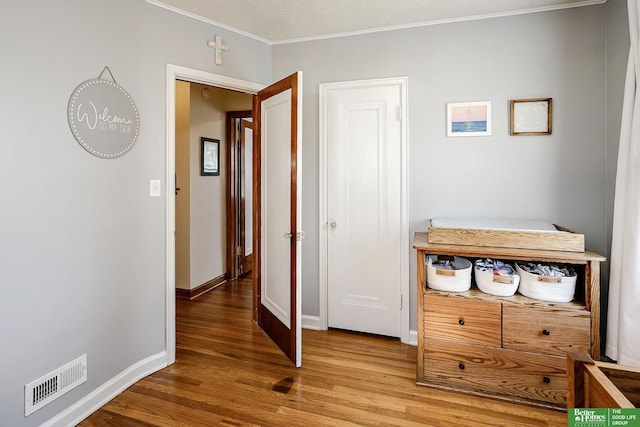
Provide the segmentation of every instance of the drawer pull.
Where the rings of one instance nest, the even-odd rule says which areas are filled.
[[[548,384],[552,381],[551,380],[549,377],[545,376],[543,378],[544,383]]]
[[[458,322],[460,326],[464,326],[465,322],[463,318],[460,318]]]
[[[458,366],[460,368],[458,369],[464,370],[465,368],[465,367],[464,363],[460,362]]]
[[[545,329],[542,331],[543,335],[548,336],[550,335],[550,331],[547,329]]]

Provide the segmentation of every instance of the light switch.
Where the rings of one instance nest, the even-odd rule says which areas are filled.
[[[161,197],[161,182],[162,181],[153,179],[149,181],[150,183],[150,197],[154,198],[155,197]]]

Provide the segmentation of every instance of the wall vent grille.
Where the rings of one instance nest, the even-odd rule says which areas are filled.
[[[87,355],[85,354],[53,371],[33,381],[25,386],[25,417],[31,414],[52,401],[81,384],[87,380]]]

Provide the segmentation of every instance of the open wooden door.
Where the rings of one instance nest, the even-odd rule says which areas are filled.
[[[301,118],[302,104],[301,93],[298,88],[302,85],[302,73],[298,72],[260,91],[254,99],[254,246],[255,261],[254,278],[254,317],[260,326],[274,342],[298,368],[301,364],[301,241],[304,235],[301,229]]]

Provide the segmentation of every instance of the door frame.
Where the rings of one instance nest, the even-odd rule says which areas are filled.
[[[167,103],[165,156],[166,160],[165,169],[165,276],[165,335],[166,365],[175,363],[176,341],[175,278],[175,183],[174,179],[175,169],[175,107],[176,97],[175,84],[176,80],[182,80],[194,83],[198,83],[241,92],[253,95],[266,86],[260,84],[172,64],[167,64],[166,87],[166,95]]]
[[[408,77],[387,78],[327,83],[321,84],[319,91],[319,327],[324,330],[328,329],[328,241],[329,235],[328,224],[329,220],[328,216],[327,185],[328,174],[327,147],[328,143],[327,136],[327,94],[330,89],[343,89],[395,85],[399,86],[401,93],[400,107],[401,129],[401,246],[401,267],[400,278],[401,312],[400,338],[403,343],[411,344],[410,321],[410,291],[409,268],[410,241],[409,230],[408,176],[407,109],[408,105],[407,96]]]
[[[225,117],[226,139],[228,143],[225,156],[226,174],[226,210],[227,226],[226,235],[227,245],[226,249],[227,269],[228,279],[233,279],[238,277],[239,264],[238,260],[237,247],[242,243],[237,239],[238,230],[244,225],[239,223],[237,216],[239,207],[242,202],[241,195],[237,192],[239,170],[242,170],[242,166],[238,160],[238,144],[237,139],[229,138],[232,135],[236,136],[236,132],[232,128],[230,120],[243,119],[247,117],[252,117],[253,110],[236,110],[226,112]]]

